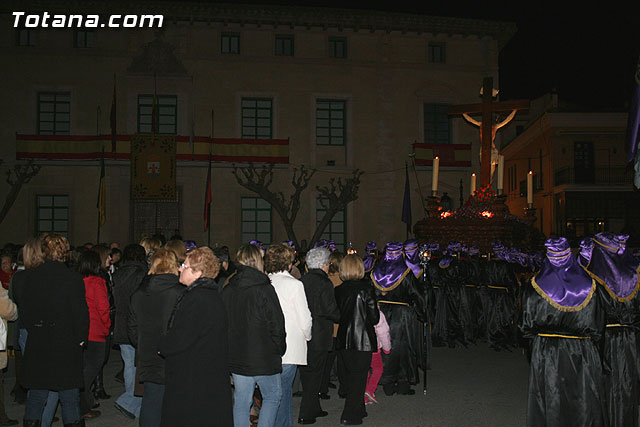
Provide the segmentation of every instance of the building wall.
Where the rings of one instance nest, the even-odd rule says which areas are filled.
[[[190,104],[195,104],[195,135],[235,138],[241,137],[241,100],[244,96],[273,98],[273,138],[289,139],[289,165],[276,167],[273,188],[290,194],[292,169],[301,165],[318,169],[303,197],[295,228],[300,240],[310,238],[315,228],[315,185],[326,185],[331,178],[347,178],[355,167],[363,171],[358,200],[347,207],[347,236],[360,249],[367,240],[403,240],[406,236],[400,218],[405,177],[404,169],[413,142],[424,142],[423,103],[459,104],[479,101],[478,90],[484,76],[493,76],[497,82],[499,42],[493,35],[442,32],[357,29],[355,23],[342,29],[315,26],[223,23],[215,20],[205,23],[166,20],[163,34],[147,29],[96,31],[94,48],[73,48],[73,30],[37,30],[34,47],[15,46],[10,16],[1,15],[0,57],[7,66],[3,94],[16,102],[0,104],[3,167],[15,164],[15,134],[37,134],[37,93],[41,91],[69,91],[71,95],[71,135],[108,134],[114,75],[117,93],[117,123],[119,135],[137,132],[137,98],[139,94],[169,94],[178,96],[177,134],[189,136]],[[25,187],[1,227],[4,241],[23,241],[34,233],[35,195],[60,192],[69,193],[71,222],[69,236],[73,244],[95,240],[97,215],[95,205],[99,173],[98,161],[39,161],[43,167],[39,175]],[[228,164],[214,164],[211,241],[237,247],[240,242],[240,199],[255,195],[237,184]],[[129,162],[107,161],[107,221],[101,231],[100,240],[127,242],[131,237]],[[177,179],[182,199],[180,212],[183,236],[203,243],[208,238],[203,229],[203,200],[207,163],[179,161]],[[460,180],[467,199],[469,175],[478,171],[478,130],[460,119],[452,119],[452,143],[472,144],[472,167],[441,167],[439,191],[447,191],[458,206]],[[322,98],[346,100],[347,144],[341,148],[315,145],[315,102]],[[422,167],[410,175],[414,222],[422,216],[418,181],[424,196],[430,195],[431,167]],[[157,75],[130,68],[158,38],[167,44],[153,55],[158,55]],[[274,40],[276,34],[289,34],[295,37],[295,56],[289,57],[274,56]],[[220,34],[228,32],[240,34],[240,55],[220,54]],[[328,58],[328,37],[347,37],[347,59]],[[446,64],[429,63],[428,44],[435,41],[446,44]],[[273,211],[273,241],[286,239],[284,228]],[[163,60],[176,59],[184,68],[184,73],[163,71]],[[9,190],[0,186],[0,199]],[[326,166],[331,159],[335,166]]]
[[[502,151],[505,156],[505,180],[509,179],[509,170],[515,167],[517,187],[509,189],[506,182],[507,204],[512,214],[522,215],[526,206],[526,184],[521,194],[519,182],[526,181],[526,174],[531,169],[534,173],[534,194],[533,203],[536,210],[536,226],[547,236],[562,235],[567,233],[566,227],[567,203],[575,200],[592,199],[596,204],[599,199],[605,203],[631,196],[628,192],[632,190],[631,181],[624,181],[624,135],[626,124],[626,113],[607,113],[560,111],[556,109],[539,114],[537,119],[529,123],[525,131],[513,139]],[[586,183],[574,182],[575,166],[575,144],[581,142],[589,142],[593,144],[594,159],[593,164],[595,176],[593,182]],[[628,215],[620,211],[619,219],[612,219],[601,231],[621,232],[625,226],[621,224]],[[580,215],[588,218],[600,212],[595,206],[586,210]],[[602,194],[614,192],[621,197],[604,198]],[[631,209],[631,200],[628,205],[625,209]]]

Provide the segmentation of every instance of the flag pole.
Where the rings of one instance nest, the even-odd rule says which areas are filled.
[[[97,233],[96,244],[100,244],[100,234],[103,214],[103,210],[107,207],[104,206],[104,181],[105,177],[104,156],[104,146],[102,149],[100,162],[101,168],[100,176],[99,181],[99,187],[97,204],[98,210]]]
[[[208,221],[207,234],[207,246],[211,247],[211,207],[210,202],[207,211],[208,216],[207,221]],[[211,146],[210,145],[209,160],[209,171],[211,171],[211,157],[212,155],[211,150]],[[209,173],[209,180],[208,185],[211,186],[211,176]]]
[[[209,157],[208,161],[209,161],[208,167],[211,172],[212,149],[213,140],[214,134],[214,111],[212,108],[211,113],[211,141],[209,147]],[[209,203],[208,212],[208,220],[207,218],[208,223],[207,234],[208,232],[207,240],[207,244],[210,248],[211,244],[211,207]],[[211,175],[209,175],[209,180],[208,185],[211,185]]]
[[[99,244],[100,239],[101,217],[100,209],[98,209],[97,233],[96,244],[96,245]],[[100,135],[100,126],[99,122],[100,114],[100,107],[98,104],[96,112],[96,134],[98,138]],[[100,181],[99,184],[99,193],[98,197],[100,197]]]

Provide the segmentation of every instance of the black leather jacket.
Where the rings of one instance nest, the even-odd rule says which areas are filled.
[[[373,352],[377,351],[377,340],[374,327],[379,322],[379,311],[377,305],[373,286],[368,279],[346,281],[335,289],[336,301],[340,310],[340,318],[336,344],[337,351],[342,349]]]

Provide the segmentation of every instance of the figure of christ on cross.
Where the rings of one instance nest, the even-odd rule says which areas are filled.
[[[495,164],[492,158],[494,155],[496,162],[498,153],[494,143],[496,134],[498,130],[506,125],[514,118],[517,111],[529,108],[529,100],[520,100],[496,102],[493,101],[494,93],[492,77],[485,77],[483,81],[482,96],[482,103],[478,104],[468,104],[449,107],[448,115],[461,115],[470,123],[480,128],[481,156],[480,186],[490,185]],[[506,118],[498,123],[494,123],[493,113],[500,113],[503,112],[510,112]],[[482,113],[482,120],[478,121],[472,118],[471,115]]]

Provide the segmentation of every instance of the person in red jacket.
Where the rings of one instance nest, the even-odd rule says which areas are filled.
[[[84,279],[86,300],[89,311],[89,328],[88,341],[85,347],[83,361],[84,390],[81,394],[80,405],[84,419],[94,418],[100,415],[100,411],[93,410],[95,403],[94,397],[90,390],[91,384],[104,363],[106,338],[109,334],[111,324],[110,313],[110,307],[105,280],[99,276],[101,265],[100,255],[93,251],[85,251],[79,256],[77,269]]]

